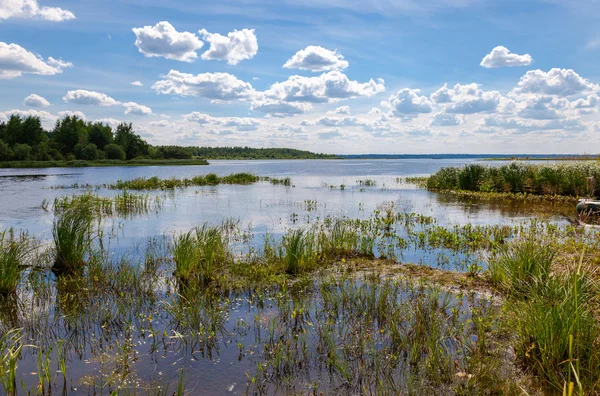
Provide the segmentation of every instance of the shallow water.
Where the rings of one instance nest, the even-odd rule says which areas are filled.
[[[395,202],[397,210],[417,213],[435,217],[441,225],[452,224],[500,224],[512,221],[521,221],[541,215],[525,205],[507,208],[468,204],[429,192],[412,185],[398,182],[398,178],[428,175],[445,166],[460,166],[475,160],[469,159],[405,159],[401,160],[333,160],[211,161],[210,166],[71,168],[37,169],[0,169],[0,229],[12,227],[27,230],[39,239],[49,239],[53,214],[41,208],[44,197],[51,202],[57,197],[84,192],[82,189],[53,189],[57,186],[84,185],[99,185],[139,177],[184,178],[213,172],[221,176],[239,172],[250,172],[260,176],[291,177],[293,188],[261,182],[250,185],[227,185],[195,187],[169,192],[149,192],[167,199],[164,207],[155,213],[126,220],[105,221],[106,230],[119,230],[118,242],[113,242],[114,247],[130,248],[151,237],[185,231],[204,222],[219,223],[224,219],[233,218],[248,226],[256,233],[270,232],[278,235],[288,228],[310,223],[329,215],[363,218],[369,217],[378,206],[386,202]],[[360,186],[359,180],[374,179],[375,187]],[[565,220],[560,214],[550,213],[547,218],[557,221]],[[115,191],[103,189],[96,192],[104,196],[115,195]]]
[[[138,177],[185,178],[214,172],[221,176],[241,172],[250,172],[260,176],[291,177],[293,186],[273,185],[265,181],[247,185],[224,185],[186,188],[168,192],[147,192],[163,199],[164,205],[155,211],[129,218],[105,218],[103,223],[110,252],[135,258],[143,253],[147,241],[189,230],[206,222],[219,224],[226,219],[237,219],[243,229],[249,229],[255,235],[248,245],[261,245],[266,231],[277,237],[290,228],[312,225],[328,216],[369,219],[378,208],[393,203],[395,211],[432,216],[439,226],[515,224],[539,217],[561,224],[566,221],[562,210],[541,211],[528,204],[511,205],[470,202],[430,192],[402,181],[405,177],[426,176],[445,166],[461,166],[474,160],[468,159],[407,159],[397,160],[214,161],[208,166],[146,167],[59,169],[0,169],[0,230],[11,227],[26,230],[39,240],[50,240],[53,212],[42,208],[42,200],[82,193],[87,189],[55,188],[76,184],[100,185]],[[257,364],[265,359],[265,349],[269,343],[270,319],[278,319],[276,333],[286,338],[288,309],[294,310],[294,298],[277,303],[275,294],[267,292],[259,298],[248,294],[220,296],[221,308],[200,310],[188,317],[172,312],[178,303],[171,284],[154,288],[156,294],[150,302],[139,295],[129,302],[127,296],[103,295],[88,299],[79,296],[73,297],[76,308],[58,306],[56,288],[47,299],[21,308],[14,324],[26,328],[27,338],[36,333],[45,341],[83,338],[70,346],[67,367],[69,375],[68,394],[92,394],[95,387],[82,384],[82,377],[91,375],[96,386],[113,370],[134,370],[130,378],[141,385],[170,383],[173,392],[181,368],[185,368],[185,376],[190,394],[245,394],[250,377],[258,374]],[[266,388],[249,387],[250,392],[268,393],[309,392],[313,382],[319,382],[319,389],[331,393],[345,394],[350,388],[338,388],[342,380],[323,368],[315,357],[314,365],[308,371],[298,370],[299,380],[288,389],[284,377],[263,378]],[[417,248],[413,245],[401,252],[400,260],[437,266],[443,261],[449,262],[445,268],[463,270],[457,263],[477,259],[476,255],[437,248]],[[36,385],[38,353],[31,349],[19,364],[20,377],[30,389]],[[316,300],[307,305],[308,321],[314,321],[320,314],[322,299],[318,290],[313,289]],[[198,334],[200,324],[210,325],[218,321],[219,329],[209,343]],[[308,347],[312,355],[318,348],[318,338],[312,326],[306,334]],[[92,192],[111,197],[119,192],[101,188]],[[5,329],[13,325],[3,312],[0,323]],[[181,328],[182,319],[194,322],[194,326]],[[361,183],[368,179],[375,182],[371,187]],[[83,298],[84,306],[77,306],[77,298]],[[172,273],[165,271],[164,278],[169,279]],[[21,296],[24,302],[31,296]],[[176,336],[175,330],[185,336]]]

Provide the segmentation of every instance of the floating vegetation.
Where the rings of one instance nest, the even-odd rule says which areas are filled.
[[[116,183],[103,185],[103,187],[111,189],[128,190],[166,190],[196,186],[202,186],[224,184],[250,184],[259,181],[261,177],[246,173],[239,173],[221,177],[211,172],[210,174],[181,179],[174,178],[166,179],[161,179],[157,177],[146,178],[142,177],[127,181],[118,180]]]
[[[109,217],[113,216],[128,217],[135,215],[145,214],[162,209],[165,199],[158,196],[153,196],[131,193],[125,190],[112,197],[104,197],[92,194],[91,192],[79,195],[59,197],[54,200],[53,208],[56,213],[64,212],[74,207],[83,206],[89,206],[92,211],[99,217],[107,216]],[[45,207],[43,202],[42,207]]]
[[[496,166],[485,166],[477,164],[466,165],[462,168],[449,167],[443,168],[428,178],[427,183],[427,188],[435,190],[460,190],[489,193],[503,192],[501,193],[533,194],[537,195],[581,197],[586,195],[593,196],[600,195],[600,185],[594,181],[600,179],[600,164],[593,162],[577,162],[539,165],[515,162],[506,165]]]
[[[377,185],[377,184],[376,180],[372,179],[363,179],[361,180],[357,180],[357,184],[361,186],[372,187]]]
[[[292,186],[292,183],[290,178],[289,177],[283,178],[277,178],[265,176],[266,177],[260,177],[261,182],[262,181],[267,181],[275,185]]]

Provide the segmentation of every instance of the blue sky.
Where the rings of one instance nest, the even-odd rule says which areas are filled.
[[[600,10],[599,1],[386,0],[222,1],[216,2],[140,0],[104,1],[0,0],[0,120],[14,113],[39,115],[48,129],[59,118],[71,113],[114,125],[121,121],[133,122],[137,132],[153,144],[210,145],[245,145],[259,147],[290,147],[334,153],[598,153],[600,146],[599,86],[600,82],[600,32],[594,19]]]

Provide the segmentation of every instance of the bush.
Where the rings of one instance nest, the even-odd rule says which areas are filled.
[[[107,159],[116,160],[125,160],[126,156],[125,152],[122,147],[116,144],[109,144],[105,146],[104,151]]]
[[[0,161],[9,161],[13,158],[13,153],[9,146],[1,140],[0,141]]]
[[[93,161],[98,159],[98,150],[96,145],[92,143],[89,143],[82,148],[81,153],[80,159]]]
[[[14,159],[17,160],[23,161],[30,160],[32,152],[32,147],[26,144],[15,144],[14,148],[13,146],[13,151]]]

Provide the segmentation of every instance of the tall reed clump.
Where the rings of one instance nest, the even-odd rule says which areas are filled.
[[[172,245],[171,250],[175,263],[175,269],[174,274],[184,288],[189,289],[195,289],[208,286],[215,278],[215,274],[218,269],[223,267],[232,262],[232,256],[229,248],[228,239],[225,230],[220,226],[210,226],[206,224],[177,237]]]
[[[13,230],[11,229],[0,232],[0,297],[5,297],[12,294],[15,294],[21,279],[21,275],[24,269],[24,260],[25,256],[29,250],[29,242],[23,233],[19,237],[15,237]]]
[[[224,184],[250,184],[259,181],[259,177],[249,173],[243,172],[220,177],[213,173],[205,175],[197,176],[191,178],[177,179],[178,178],[162,179],[155,177],[147,178],[143,177],[127,181],[118,180],[115,184],[104,185],[104,187],[112,189],[143,190],[168,190],[177,188],[181,188],[193,186],[202,186]]]
[[[517,241],[510,245],[499,253],[489,264],[489,270],[491,281],[498,287],[510,294],[515,294],[525,298],[532,287],[543,285],[549,279],[552,263],[556,254],[555,249],[545,242],[532,239]]]
[[[513,163],[498,166],[484,166],[476,164],[466,165],[462,168],[451,167],[441,169],[429,177],[427,181],[427,188],[435,190],[458,190],[482,192],[495,192],[528,193],[540,195],[561,195],[578,197],[587,195],[594,196],[600,195],[600,183],[590,182],[590,176],[599,181],[600,175],[600,164],[588,162],[575,162],[555,164],[536,164],[511,162]]]
[[[313,266],[316,260],[315,249],[315,238],[313,232],[308,232],[303,229],[296,229],[290,231],[283,237],[280,249],[280,257],[284,265],[286,272],[291,275],[297,275]]]
[[[54,243],[54,262],[52,268],[53,272],[57,275],[81,275],[86,264],[86,258],[89,254],[93,238],[94,211],[92,206],[84,202],[77,205],[72,206],[66,210],[56,213],[52,231]]]
[[[594,316],[592,306],[598,295],[597,285],[586,272],[581,270],[581,263],[577,270],[562,274],[555,274],[550,271],[555,251],[548,246],[531,241],[518,241],[490,263],[491,280],[509,295],[507,306],[513,314],[513,328],[516,336],[515,349],[518,357],[527,368],[542,380],[548,389],[557,392],[577,388],[582,395],[584,389],[594,389],[600,380],[600,327]]]

